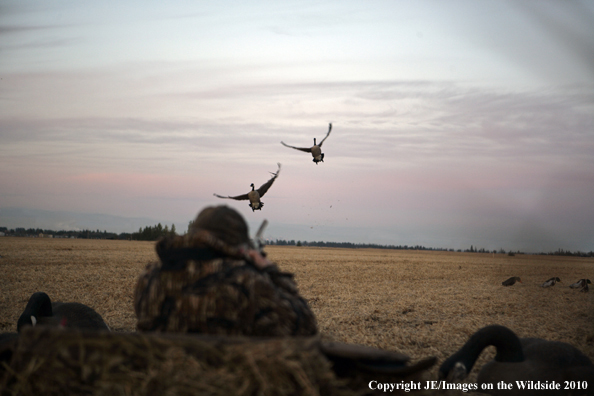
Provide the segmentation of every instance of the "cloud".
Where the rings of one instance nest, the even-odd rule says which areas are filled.
[[[0,195],[3,204],[59,210],[64,204],[73,210],[168,219],[191,219],[204,204],[222,204],[212,193],[237,195],[248,191],[249,183],[262,184],[276,168],[276,162],[283,162],[282,174],[265,198],[265,213],[252,213],[245,202],[229,203],[255,222],[265,216],[286,230],[273,235],[284,238],[307,240],[318,239],[468,248],[470,244],[491,249],[584,249],[592,238],[588,205],[594,197],[594,165],[592,161],[594,96],[588,86],[527,90],[492,89],[448,82],[410,81],[367,81],[295,84],[223,84],[220,89],[168,84],[166,91],[145,89],[140,81],[122,84],[113,103],[106,94],[93,91],[105,78],[112,87],[118,84],[112,73],[96,72],[70,76],[59,74],[51,113],[0,110],[0,153],[5,161],[0,173],[0,184],[11,187]],[[333,132],[324,144],[325,163],[315,166],[308,155],[280,146],[280,141],[300,146],[325,136],[328,122],[333,122]],[[0,99],[18,109],[24,97],[15,87],[2,92]],[[52,72],[29,80],[23,75],[17,81],[32,91],[38,79],[52,78]],[[71,104],[83,92],[90,97],[81,99],[84,111],[79,114]]]
[[[0,35],[7,35],[15,33],[22,33],[29,32],[38,33],[39,31],[43,31],[60,27],[61,26],[43,25],[0,25]]]
[[[594,8],[589,3],[577,1],[569,2],[549,1],[540,3],[530,2],[517,2],[511,3],[528,19],[535,23],[545,33],[546,37],[553,41],[563,51],[585,70],[590,73],[590,77],[594,77],[594,41],[591,28],[594,24]]]
[[[79,144],[122,144],[166,147],[173,152],[182,152],[190,148],[197,152],[214,150],[223,155],[233,155],[248,145],[258,156],[275,148],[281,140],[293,145],[306,144],[314,137],[324,137],[327,122],[334,122],[335,129],[328,144],[340,149],[338,156],[383,159],[397,157],[409,161],[435,162],[447,158],[467,158],[484,162],[490,159],[518,159],[540,161],[559,159],[570,161],[587,159],[592,148],[592,112],[594,108],[594,97],[588,87],[540,91],[514,92],[465,87],[451,83],[404,82],[378,82],[232,85],[219,90],[197,90],[181,93],[161,93],[135,98],[133,92],[121,92],[132,99],[126,103],[115,101],[114,110],[124,115],[127,106],[145,111],[134,110],[127,116],[92,114],[89,107],[82,115],[68,114],[66,102],[61,106],[59,97],[53,102],[57,109],[52,116],[6,113],[0,119],[1,141],[5,144],[24,142],[75,142]],[[165,115],[157,109],[159,104],[181,109]],[[187,107],[198,109],[194,114],[188,114]],[[83,100],[97,103],[100,97]],[[5,98],[10,101],[10,89]],[[111,112],[99,109],[99,113]]]

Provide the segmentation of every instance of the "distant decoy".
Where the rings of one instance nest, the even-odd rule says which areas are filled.
[[[439,378],[457,382],[465,378],[472,369],[478,357],[485,348],[492,345],[496,347],[496,355],[494,359],[483,366],[479,373],[477,381],[480,389],[480,384],[490,383],[495,385],[501,381],[513,384],[513,389],[501,390],[496,386],[491,390],[481,391],[492,394],[519,395],[525,396],[542,394],[543,390],[525,389],[520,389],[515,381],[549,382],[554,381],[562,383],[560,391],[551,394],[576,395],[586,394],[583,389],[574,393],[564,389],[564,381],[590,381],[594,379],[594,366],[589,358],[576,348],[566,343],[535,338],[525,338],[519,339],[515,333],[506,327],[498,325],[490,325],[474,333],[462,348],[443,362],[439,369]]]
[[[540,286],[545,288],[547,287],[551,287],[555,285],[557,281],[558,282],[562,282],[561,281],[559,277],[553,277],[544,282],[544,283]]]
[[[314,138],[314,146],[307,148],[301,148],[293,146],[288,145],[281,141],[284,146],[305,152],[311,153],[313,157],[313,161],[317,164],[322,161],[323,163],[324,155],[321,151],[322,144],[326,140],[330,133],[332,129],[332,125],[330,122],[328,132],[326,136],[322,140],[318,145],[316,142],[316,138]]]
[[[17,330],[19,334],[24,326],[35,326],[37,325],[98,330],[110,330],[101,316],[93,309],[83,304],[75,302],[66,303],[58,302],[51,302],[50,298],[45,292],[36,292],[30,298],[24,311],[19,318],[17,324]]]
[[[520,277],[512,277],[502,282],[502,285],[505,286],[511,286],[515,284],[516,282],[517,281],[521,283],[523,283]]]
[[[264,203],[260,199],[270,188],[280,172],[281,165],[282,164],[278,163],[278,169],[276,173],[272,173],[273,177],[265,183],[257,190],[254,189],[254,183],[251,184],[252,190],[245,194],[237,196],[223,196],[216,194],[212,194],[219,198],[239,200],[248,200],[250,201],[249,205],[252,209],[252,211],[259,210],[263,207]]]
[[[575,289],[579,288],[583,288],[592,283],[589,279],[581,279],[576,282],[570,285],[569,287]]]
[[[589,288],[588,284],[589,284],[593,283],[588,279],[582,279],[576,283],[579,285],[577,286],[581,288],[580,291],[581,292],[589,292]],[[576,284],[571,285],[572,286]]]

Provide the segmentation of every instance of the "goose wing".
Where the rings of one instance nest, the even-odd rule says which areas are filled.
[[[276,173],[272,173],[273,177],[257,189],[258,192],[260,196],[261,197],[265,196],[264,195],[272,185],[276,178],[277,178],[280,171],[281,165],[282,164],[278,163],[278,169]]]
[[[227,199],[242,200],[248,200],[248,195],[246,192],[246,194],[235,196],[223,196],[216,194],[212,194],[215,196],[219,198]]]
[[[311,153],[311,147],[307,148],[301,148],[293,146],[288,145],[281,141],[281,145],[282,144],[287,147],[302,151],[306,152]]]
[[[326,140],[330,133],[332,129],[332,123],[329,123],[329,129],[327,134],[324,138],[318,145],[320,148],[325,140]]]

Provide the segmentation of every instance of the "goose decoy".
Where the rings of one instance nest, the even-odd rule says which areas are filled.
[[[93,309],[83,304],[75,302],[66,303],[58,302],[51,302],[50,298],[45,292],[36,292],[30,298],[24,311],[19,318],[17,324],[17,330],[19,334],[24,326],[34,326],[39,325],[55,327],[62,327],[86,329],[97,330],[110,330],[100,315]]]
[[[301,148],[293,146],[288,145],[281,141],[284,146],[305,152],[311,153],[313,157],[313,161],[317,164],[322,161],[323,163],[324,155],[321,151],[322,144],[326,140],[330,133],[332,129],[332,125],[330,122],[328,132],[326,136],[322,140],[318,145],[316,142],[316,138],[314,138],[314,146],[307,148]]]
[[[462,348],[443,362],[439,369],[439,378],[454,381],[460,381],[468,375],[482,351],[490,345],[497,347],[495,359],[482,366],[477,379],[478,384],[496,384],[501,381],[514,384],[513,389],[501,390],[496,386],[491,390],[481,390],[491,394],[520,395],[525,396],[542,394],[542,389],[537,390],[528,388],[520,389],[516,381],[526,383],[531,381],[533,385],[536,381],[547,382],[555,381],[561,384],[561,390],[552,394],[588,394],[582,389],[575,393],[569,393],[564,387],[564,381],[581,381],[594,379],[594,366],[589,358],[576,348],[566,343],[535,338],[525,338],[519,339],[515,333],[506,327],[498,325],[490,325],[474,333]]]
[[[544,283],[540,286],[545,288],[547,287],[551,287],[555,285],[557,281],[558,282],[562,282],[561,281],[559,277],[553,277],[544,282]]]
[[[581,279],[576,282],[570,285],[569,287],[574,289],[587,287],[588,284],[591,284],[591,281],[588,279]]]
[[[512,277],[502,282],[502,285],[505,286],[511,286],[515,284],[516,282],[517,281],[521,283],[523,283],[520,277]]]
[[[435,364],[437,359],[433,357],[426,358],[414,364],[409,364],[411,359],[406,355],[396,352],[383,350],[367,346],[331,342],[322,342],[318,345],[320,350],[332,364],[332,369],[338,377],[352,384],[359,382],[363,386],[359,388],[377,389],[377,383],[398,379],[411,379],[429,369]]]
[[[588,279],[582,279],[581,282],[581,288],[580,292],[589,292],[589,288],[588,284],[591,284],[591,281]]]
[[[270,188],[280,172],[281,165],[282,164],[278,163],[278,169],[276,173],[272,173],[273,177],[261,186],[259,189],[255,190],[253,182],[251,185],[252,189],[253,190],[245,194],[237,196],[223,196],[216,194],[212,194],[219,198],[239,200],[248,200],[250,201],[249,205],[252,209],[252,211],[259,210],[263,207],[264,203],[260,199]]]

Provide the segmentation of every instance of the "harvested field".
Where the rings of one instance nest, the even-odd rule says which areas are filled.
[[[309,301],[316,315],[324,338],[382,348],[408,354],[416,361],[428,356],[437,356],[439,363],[460,347],[473,332],[486,325],[498,323],[509,327],[522,337],[539,337],[571,343],[594,360],[594,291],[584,294],[566,287],[580,278],[594,279],[594,259],[567,257],[519,255],[514,256],[470,253],[268,246],[266,250],[273,261],[277,262],[282,270],[295,273],[300,291]],[[136,278],[147,262],[155,260],[154,243],[129,241],[17,238],[0,237],[0,332],[16,331],[16,323],[31,294],[37,291],[46,291],[54,301],[78,301],[93,307],[115,331],[135,331],[135,317],[132,305],[132,293]],[[557,275],[564,282],[548,289],[540,288],[542,281]],[[520,276],[524,282],[510,287],[501,287],[501,282],[511,276]],[[477,363],[478,368],[492,354],[492,350]],[[476,378],[476,368],[468,381]]]

